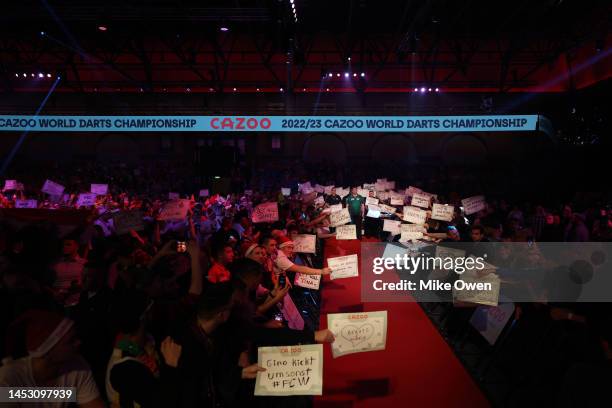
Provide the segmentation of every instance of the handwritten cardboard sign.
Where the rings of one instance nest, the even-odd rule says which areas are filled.
[[[159,220],[167,221],[170,220],[184,220],[190,207],[190,201],[186,199],[181,199],[168,202],[163,206],[161,211],[159,215]]]
[[[268,202],[257,205],[253,211],[252,216],[252,221],[255,223],[270,222],[274,222],[279,220],[278,207],[277,202]]]
[[[380,200],[374,197],[366,197],[366,204],[367,206],[374,205],[378,205]]]
[[[65,188],[63,185],[59,184],[47,179],[44,184],[41,190],[43,192],[48,194],[52,196],[61,196],[63,193]]]
[[[478,306],[470,319],[470,323],[487,341],[490,345],[494,345],[507,323],[512,317],[516,307],[512,301],[507,303],[500,303],[499,306]]]
[[[77,207],[88,206],[95,206],[96,200],[96,194],[94,193],[82,193],[78,195],[77,203]]]
[[[290,196],[291,194],[291,188],[281,188],[281,192],[283,196]]]
[[[20,191],[24,189],[24,185],[16,180],[5,180],[3,191],[7,191],[12,190]]]
[[[314,254],[316,251],[316,235],[306,234],[298,234],[293,238],[294,246],[294,252],[301,253],[310,253]]]
[[[476,277],[462,276],[461,278],[466,284],[489,283],[491,284],[491,289],[480,289],[474,286],[463,289],[458,289],[456,285],[453,286],[453,299],[458,301],[493,306],[497,306],[499,301],[499,295],[501,283],[499,277],[495,274],[489,274],[482,277]]]
[[[400,240],[401,242],[419,239],[423,237],[424,226],[416,224],[401,224],[400,231],[401,235]]]
[[[429,208],[430,206],[431,200],[431,196],[420,192],[419,193],[415,193],[412,197],[411,204],[413,206],[424,208]]]
[[[421,193],[422,191],[421,189],[413,186],[409,186],[405,191],[405,195],[408,196],[412,196],[416,193]]]
[[[258,347],[258,364],[267,370],[257,373],[254,395],[259,396],[318,395],[322,395],[323,371],[323,345],[318,344],[314,345],[304,345],[273,347]]]
[[[380,204],[379,207],[382,213],[383,212],[389,214],[394,214],[396,211],[395,207],[383,204]]]
[[[387,311],[376,311],[378,312],[346,313],[328,314],[328,329],[334,333],[335,340],[332,344],[332,354],[334,358],[349,354],[369,351],[382,350],[386,349],[387,325]]]
[[[349,225],[343,225],[336,227],[336,239],[339,240],[348,240],[357,239],[356,230],[356,226],[352,224],[347,224]]]
[[[91,184],[90,187],[90,192],[99,195],[106,195],[108,192],[108,184]]]
[[[486,207],[485,197],[481,195],[471,197],[461,200],[462,204],[464,208],[464,214],[469,215],[476,213],[485,209]]]
[[[418,224],[424,224],[426,221],[427,214],[424,210],[411,206],[403,206],[403,220],[411,223]]]
[[[342,204],[334,204],[336,205],[332,205],[329,207],[330,213],[334,212],[341,211],[343,207]]]
[[[343,208],[343,209],[339,211],[333,212],[329,215],[330,221],[330,225],[331,227],[335,227],[349,223],[351,220],[350,214],[348,210],[348,208]]]
[[[199,197],[208,197],[210,196],[209,191],[209,189],[201,189],[199,192]]]
[[[383,222],[383,231],[387,231],[391,233],[391,235],[399,235],[401,232],[401,223],[400,221],[385,219]]]
[[[437,220],[445,221],[449,222],[452,221],[454,214],[454,206],[434,203],[432,209],[432,214],[431,218]]]
[[[403,206],[404,202],[404,199],[402,198],[392,197],[390,200],[390,204],[393,206]]]
[[[355,253],[350,255],[336,257],[327,259],[328,266],[331,270],[330,279],[336,279],[354,277],[358,276],[358,257]]]
[[[16,200],[15,201],[15,208],[37,208],[38,202],[37,204],[37,200],[33,199],[23,200],[18,199]]]
[[[294,281],[294,285],[306,288],[318,290],[320,286],[321,279],[321,275],[311,275],[296,273]]]

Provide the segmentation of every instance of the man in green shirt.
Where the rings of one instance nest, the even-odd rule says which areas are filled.
[[[352,223],[356,225],[357,238],[361,240],[362,223],[364,215],[365,207],[365,198],[357,194],[357,187],[351,187],[351,193],[344,198],[344,204],[348,209],[351,217]]]

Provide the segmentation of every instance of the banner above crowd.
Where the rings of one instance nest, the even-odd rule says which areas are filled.
[[[145,132],[174,132],[178,131],[203,132],[384,132],[468,132],[533,131],[537,130],[539,115],[479,115],[457,116],[64,116],[60,115],[40,116],[0,115],[0,131],[90,132],[96,131]]]

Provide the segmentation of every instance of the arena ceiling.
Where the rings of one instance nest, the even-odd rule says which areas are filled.
[[[412,92],[437,88],[442,92],[559,92],[583,88],[610,77],[612,68],[609,1],[560,0],[485,1],[481,0],[258,0],[228,1],[206,0],[90,0],[77,2],[68,0],[23,0],[5,5],[0,20],[0,84],[7,92],[39,92],[47,90],[59,75],[57,91],[81,92]]]

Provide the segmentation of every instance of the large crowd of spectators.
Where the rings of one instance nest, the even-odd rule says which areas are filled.
[[[317,292],[292,285],[295,274],[327,275],[331,271],[323,263],[325,242],[335,235],[325,207],[340,203],[351,207],[351,216],[361,235],[361,223],[365,218],[365,202],[346,202],[357,195],[356,187],[344,198],[329,190],[320,204],[300,196],[297,183],[317,180],[322,184],[357,185],[358,172],[341,181],[339,169],[331,165],[310,173],[306,165],[294,173],[280,168],[271,182],[263,170],[233,183],[230,194],[198,194],[202,186],[173,165],[139,166],[82,164],[69,170],[58,165],[43,172],[10,175],[24,184],[24,190],[4,191],[0,199],[0,289],[1,349],[0,385],[23,386],[76,386],[78,406],[197,406],[234,407],[257,406],[308,406],[310,399],[302,397],[267,398],[253,396],[254,378],[263,368],[257,365],[257,347],[334,342],[332,332],[318,329]],[[487,209],[466,217],[459,211],[463,190],[451,190],[454,178],[446,176],[445,189],[436,189],[440,174],[414,182],[417,187],[438,193],[437,201],[457,205],[452,222],[428,221],[428,232],[446,234],[443,241],[531,241],[568,242],[609,241],[612,237],[612,208],[606,206],[605,197],[576,196],[574,201],[557,201],[543,196],[541,202],[521,202],[499,195],[487,196]],[[598,387],[599,379],[610,378],[611,330],[605,306],[589,307],[578,305],[529,304],[516,306],[516,317],[521,323],[505,350],[507,356],[529,358],[522,348],[542,338],[555,342],[555,348],[528,363],[529,372],[513,363],[512,369],[531,386],[560,384],[581,376],[581,382],[563,390],[568,399]],[[190,205],[185,219],[161,220],[159,216],[171,192],[178,192]],[[251,215],[257,203],[278,201],[279,214],[277,222],[253,223]],[[95,206],[77,209],[77,194],[89,191],[90,183],[108,183],[109,193],[97,197]],[[139,210],[143,223],[119,234],[112,223],[117,213]],[[316,254],[295,254],[292,238],[301,233],[317,234]],[[452,338],[461,338],[467,329],[464,313],[448,310],[447,329]],[[39,191],[46,178],[57,180],[67,188],[61,197],[51,197]],[[372,239],[394,240],[380,225],[366,220],[363,233]],[[37,208],[22,211],[12,208],[19,199],[37,199]],[[84,218],[59,216],[66,212],[85,213]],[[281,195],[280,187],[292,188],[291,195]],[[595,378],[591,383],[583,377],[585,371]],[[478,188],[467,182],[468,195]],[[35,211],[47,211],[42,220]],[[373,174],[359,182],[377,179]]]

